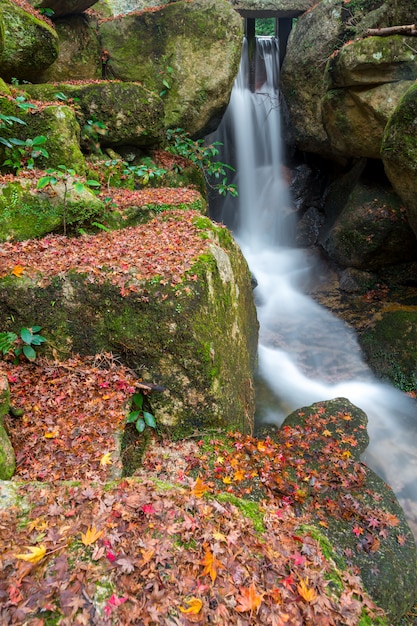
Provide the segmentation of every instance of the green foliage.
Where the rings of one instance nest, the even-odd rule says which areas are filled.
[[[89,180],[83,181],[78,178],[75,171],[71,168],[68,168],[64,165],[58,165],[56,169],[50,168],[46,171],[46,175],[42,177],[38,180],[37,187],[39,189],[43,189],[49,186],[54,186],[61,182],[64,187],[63,209],[62,213],[64,234],[66,235],[67,227],[67,201],[69,186],[71,185],[76,192],[81,193],[88,187],[100,187],[100,183],[95,180]]]
[[[163,88],[162,89],[159,94],[161,98],[162,97],[165,96],[171,88],[171,79],[170,81],[173,72],[173,68],[169,66],[168,65],[166,69],[168,76],[163,76],[162,81]]]
[[[146,426],[153,428],[156,428],[156,422],[153,414],[149,412],[144,409],[144,395],[139,392],[133,395],[132,400],[132,410],[127,417],[127,423],[134,423],[139,433],[141,433],[145,430]]]
[[[106,167],[113,169],[108,178],[108,187],[110,187],[111,178],[118,170],[122,176],[131,177],[134,181],[137,180],[138,187],[145,187],[151,182],[162,177],[167,173],[166,169],[158,167],[149,157],[144,157],[139,164],[130,164],[126,161],[122,161],[117,159],[113,159],[105,161]]]
[[[100,136],[101,138],[107,134],[107,127],[105,123],[96,119],[94,115],[93,118],[88,120],[87,121],[82,128],[81,133],[81,138],[85,145],[89,153],[96,154],[101,154]]]
[[[256,36],[266,36],[271,37],[275,36],[275,18],[257,18],[255,21],[255,32]]]
[[[168,146],[167,150],[173,154],[186,158],[201,169],[208,186],[218,191],[218,193],[224,196],[229,193],[233,196],[237,196],[237,190],[235,185],[227,183],[227,171],[233,172],[234,168],[222,162],[213,160],[213,158],[219,154],[218,146],[222,145],[219,141],[206,146],[203,139],[194,140],[181,128],[176,129],[168,129],[167,134]],[[212,184],[213,179],[220,182]]]
[[[8,139],[8,144],[6,150],[6,156],[8,157],[3,163],[3,165],[9,167],[17,172],[18,172],[22,169],[33,169],[35,159],[42,156],[47,158],[49,155],[47,151],[43,146],[47,139],[44,135],[34,137],[24,140],[13,138]]]
[[[39,326],[34,326],[32,327],[23,327],[20,331],[19,335],[13,332],[4,332],[0,333],[0,352],[6,357],[11,354],[14,354],[16,364],[21,356],[30,361],[34,361],[37,355],[35,348],[47,341],[46,338],[39,334],[41,327]]]

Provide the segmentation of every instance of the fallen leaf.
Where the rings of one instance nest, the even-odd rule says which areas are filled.
[[[194,486],[191,493],[197,498],[201,498],[205,492],[209,491],[209,487],[198,477]]]
[[[112,453],[110,452],[103,455],[100,460],[100,465],[103,466],[107,465],[112,464],[111,455]]]
[[[240,587],[240,593],[237,597],[238,604],[235,607],[237,611],[242,612],[250,611],[251,612],[255,610],[258,611],[263,599],[263,594],[258,594],[255,587],[253,582],[249,588],[244,587]]]
[[[205,548],[205,555],[204,559],[199,563],[205,566],[202,575],[209,574],[213,583],[217,576],[217,570],[225,567],[221,563],[210,550],[209,548]]]
[[[86,546],[92,545],[94,543],[102,536],[103,532],[103,530],[98,531],[94,525],[92,528],[88,528],[85,534],[81,532],[81,539],[82,543]]]
[[[198,614],[200,611],[203,605],[203,603],[201,599],[195,597],[191,597],[190,599],[185,600],[185,604],[187,605],[187,609],[181,606],[179,608],[182,613],[189,614]]]
[[[317,598],[317,594],[315,590],[311,587],[309,588],[306,583],[308,583],[308,579],[307,578],[305,582],[302,578],[299,585],[297,585],[297,590],[300,595],[306,602],[311,603]]]
[[[29,553],[23,554],[15,554],[16,558],[32,563],[37,563],[45,557],[46,552],[46,548],[42,544],[38,546],[27,546],[26,549],[29,550]]]
[[[21,277],[24,271],[24,267],[18,264],[16,265],[15,265],[11,273],[13,275],[17,277]]]

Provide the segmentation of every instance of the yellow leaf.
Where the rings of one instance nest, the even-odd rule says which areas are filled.
[[[232,481],[230,477],[228,476],[227,476],[223,478],[222,481],[225,484],[231,484]]]
[[[244,471],[242,470],[237,470],[234,474],[233,480],[236,481],[240,481],[244,479],[245,475]]]
[[[217,540],[215,541],[220,541],[227,542],[227,539],[223,533],[219,532],[215,532],[214,534],[213,532],[213,538]]]
[[[299,594],[305,601],[310,603],[314,601],[317,597],[317,593],[316,592],[313,588],[309,588],[306,583],[308,583],[308,579],[307,578],[305,582],[302,578],[299,585],[297,585],[297,589]]]
[[[199,563],[205,566],[202,575],[206,574],[210,575],[212,582],[214,582],[217,576],[217,570],[225,567],[221,563],[210,550],[209,548],[205,548],[205,555],[204,559]]]
[[[350,458],[351,456],[351,452],[348,450],[347,450],[342,453],[342,456],[346,458]]]
[[[111,455],[112,453],[110,452],[103,455],[100,460],[100,465],[103,466],[107,465],[112,464]]]
[[[81,539],[82,543],[86,546],[91,545],[101,537],[103,533],[103,530],[99,531],[98,531],[95,526],[91,527],[93,528],[88,528],[85,534],[81,533]]]
[[[59,436],[59,432],[57,431],[52,431],[44,433],[44,437],[48,439],[51,439]]]
[[[18,264],[17,266],[16,264],[11,273],[15,276],[17,277],[21,277],[24,271],[24,270],[23,266],[22,266]]]
[[[42,544],[38,546],[27,546],[26,549],[29,550],[29,553],[23,554],[15,554],[16,558],[32,563],[36,563],[43,559],[46,553],[46,548]]]
[[[322,434],[323,436],[328,437],[332,436],[332,433],[328,430],[327,429],[322,432]]]
[[[209,487],[198,477],[194,486],[191,493],[197,498],[201,498],[205,492],[209,490]]]
[[[203,603],[201,599],[194,597],[189,598],[191,599],[185,600],[185,604],[189,607],[185,608],[181,606],[179,608],[182,613],[189,614],[198,614],[200,611],[203,605]]]

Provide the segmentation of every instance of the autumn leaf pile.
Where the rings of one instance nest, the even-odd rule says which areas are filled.
[[[0,249],[0,276],[17,275],[34,279],[44,286],[55,276],[71,270],[78,273],[88,273],[90,280],[99,283],[109,281],[120,288],[122,294],[140,291],[141,282],[160,275],[164,283],[176,284],[181,282],[185,274],[192,266],[197,257],[206,250],[207,245],[195,223],[196,218],[202,216],[197,212],[178,209],[163,213],[144,225],[70,239],[64,236],[51,235],[38,240],[29,240],[17,242],[5,242]]]
[[[197,434],[179,443],[154,438],[135,477],[109,481],[116,461],[114,434],[118,431],[137,380],[131,371],[117,364],[110,354],[88,359],[75,358],[60,364],[40,359],[33,364],[5,365],[11,389],[12,405],[25,411],[22,417],[7,417],[7,424],[18,459],[18,472],[12,483],[20,497],[15,499],[9,486],[0,493],[9,502],[0,512],[0,623],[45,626],[52,617],[62,625],[171,625],[210,624],[229,625],[272,624],[278,626],[356,625],[363,611],[377,621],[379,613],[363,590],[356,574],[339,571],[329,554],[324,557],[319,541],[309,529],[310,513],[300,511],[306,483],[314,487],[313,476],[303,462],[295,473],[297,429],[287,431],[282,441],[260,440],[234,432],[226,436]],[[368,530],[395,529],[395,523],[373,510],[373,517],[362,521]],[[344,455],[346,480],[362,480],[348,474],[355,471],[352,459]],[[352,447],[350,435],[335,455]],[[318,423],[320,435],[328,442],[325,425]],[[333,476],[314,477],[331,485]],[[257,503],[252,500],[258,487]]]

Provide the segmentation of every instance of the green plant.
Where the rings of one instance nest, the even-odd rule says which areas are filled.
[[[146,426],[153,428],[156,428],[156,422],[153,414],[148,411],[144,410],[144,394],[138,392],[133,395],[132,400],[132,411],[128,414],[127,419],[127,423],[134,423],[139,433],[143,432]]]
[[[14,354],[16,364],[19,360],[19,358],[22,354],[28,361],[34,361],[37,355],[34,347],[37,347],[48,340],[40,334],[41,326],[34,326],[32,327],[23,327],[20,331],[19,335],[13,332],[4,332],[0,333],[0,352],[5,356],[10,354]]]
[[[88,120],[83,126],[81,132],[81,138],[83,141],[87,150],[91,153],[96,154],[101,154],[100,136],[101,138],[107,134],[107,127],[105,123],[100,121],[94,117]]]
[[[41,146],[46,142],[46,137],[42,135],[24,140],[16,138],[11,138],[8,140],[9,144],[6,149],[6,156],[9,156],[3,163],[4,166],[10,167],[18,172],[22,169],[33,169],[35,159],[42,156],[47,158],[49,155],[46,149]]]
[[[167,77],[163,76],[162,81],[163,87],[159,94],[161,98],[162,97],[165,96],[171,88],[171,84]],[[169,77],[172,76],[173,71],[173,67],[167,66],[166,70],[168,74]]]
[[[108,188],[110,188],[110,182],[113,175],[118,171],[124,176],[130,177],[133,179],[138,179],[138,183],[141,187],[145,187],[151,181],[155,179],[160,178],[167,173],[166,169],[158,167],[149,157],[144,157],[140,164],[130,164],[126,161],[122,161],[114,158],[105,162],[106,167],[114,169],[112,170],[109,175],[107,183]]]
[[[216,190],[222,195],[229,193],[233,196],[237,196],[238,194],[236,186],[227,182],[227,170],[231,172],[235,171],[233,167],[222,162],[213,160],[213,157],[219,154],[218,146],[222,145],[219,141],[206,146],[203,139],[194,140],[181,128],[176,129],[168,129],[166,134],[168,142],[168,151],[176,155],[184,157],[200,168],[208,186]],[[213,178],[220,182],[212,184]]]
[[[77,193],[81,193],[88,187],[100,187],[100,183],[95,180],[89,180],[83,181],[76,177],[76,172],[72,168],[68,168],[64,165],[58,165],[56,169],[51,168],[46,171],[46,175],[40,178],[37,184],[37,189],[43,189],[49,186],[54,186],[61,182],[64,187],[63,210],[63,227],[64,233],[66,236],[67,226],[67,206],[69,186],[71,185]]]

